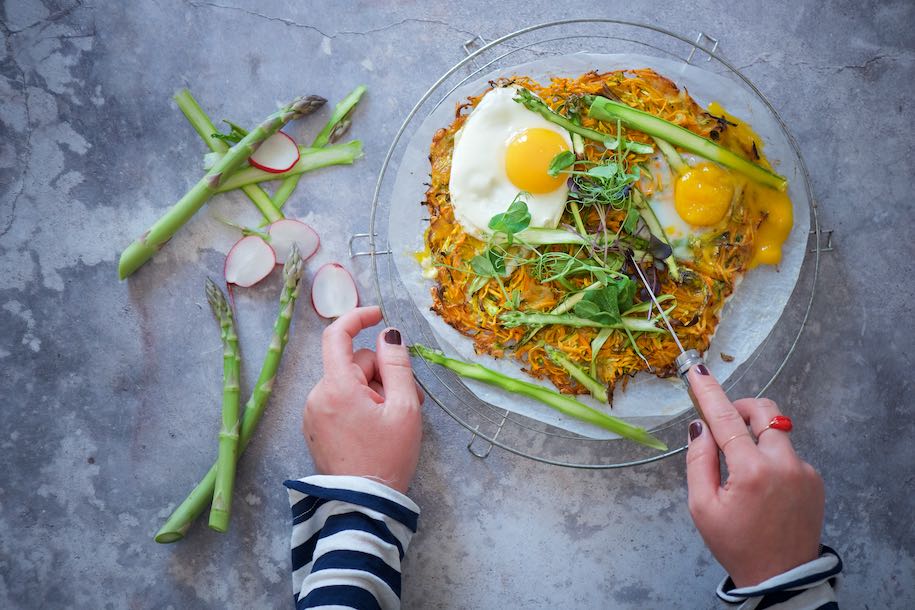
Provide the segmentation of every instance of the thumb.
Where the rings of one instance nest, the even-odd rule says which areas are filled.
[[[715,501],[720,485],[720,473],[718,447],[712,435],[701,420],[694,420],[689,426],[689,433],[690,439],[686,456],[689,508],[694,520],[697,521],[697,515],[703,512]]]
[[[376,348],[378,373],[384,389],[385,403],[396,408],[419,408],[420,402],[417,393],[408,351],[402,343],[402,336],[399,330],[391,327],[382,331],[379,335]]]

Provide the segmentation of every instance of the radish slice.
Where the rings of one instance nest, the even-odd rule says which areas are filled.
[[[226,257],[224,271],[226,282],[230,284],[235,284],[241,287],[248,287],[254,285],[268,275],[276,264],[276,256],[273,248],[260,237],[252,235],[241,239],[233,245]]]
[[[289,170],[299,161],[299,150],[295,141],[288,135],[282,132],[277,132],[265,140],[249,158],[249,164],[270,173],[281,173]]]
[[[358,306],[358,295],[355,283],[349,272],[343,267],[336,263],[328,263],[321,267],[315,274],[312,284],[312,303],[315,310],[319,315],[325,318],[336,318]]]
[[[311,257],[318,249],[320,242],[318,234],[308,225],[300,221],[292,219],[284,219],[272,223],[268,228],[268,233],[270,237],[270,243],[276,254],[277,263],[281,264],[285,263],[293,244],[297,246],[301,257],[304,261]]]

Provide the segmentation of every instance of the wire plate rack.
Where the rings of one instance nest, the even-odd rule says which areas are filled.
[[[526,27],[488,43],[478,36],[463,43],[465,57],[442,75],[418,100],[398,130],[382,164],[373,197],[369,231],[351,236],[350,255],[370,257],[375,287],[387,323],[401,329],[407,341],[438,346],[430,327],[403,288],[386,242],[392,190],[399,160],[413,131],[461,85],[500,68],[509,67],[551,55],[562,55],[583,51],[598,53],[637,53],[696,64],[727,77],[756,96],[772,113],[796,156],[808,202],[811,228],[806,254],[795,289],[775,329],[747,361],[724,384],[732,396],[761,395],[785,367],[808,320],[816,286],[820,253],[832,249],[832,232],[821,232],[806,168],[797,145],[781,118],[753,83],[719,54],[719,39],[701,33],[692,40],[652,25],[606,19],[570,19]],[[618,468],[650,463],[685,450],[686,424],[694,415],[691,409],[651,430],[674,449],[662,454],[626,440],[594,440],[533,420],[481,400],[454,374],[416,358],[414,362],[415,375],[429,398],[471,433],[467,449],[479,458],[487,458],[494,446],[534,460],[560,466],[590,469]],[[367,242],[368,249],[355,251],[357,241]],[[419,173],[428,172],[428,168],[416,168]],[[418,205],[419,201],[397,203]]]

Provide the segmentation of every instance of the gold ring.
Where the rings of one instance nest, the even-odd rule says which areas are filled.
[[[723,452],[725,448],[729,443],[737,438],[745,436],[749,438],[751,434],[747,433],[740,433],[734,435],[730,437],[726,440],[720,445],[720,448]]]

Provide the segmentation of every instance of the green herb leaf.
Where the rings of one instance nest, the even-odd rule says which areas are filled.
[[[493,216],[490,220],[488,226],[493,231],[505,233],[509,238],[509,245],[513,235],[524,230],[530,225],[531,217],[526,202],[521,199],[520,193],[513,201],[506,212],[500,213]]]
[[[588,170],[587,173],[590,176],[608,180],[614,178],[619,173],[620,167],[617,163],[611,161],[611,163],[596,166]]]
[[[482,254],[473,257],[470,262],[471,269],[477,276],[490,278],[505,275],[506,269],[503,254],[490,248]]]
[[[636,230],[638,221],[640,217],[638,209],[634,207],[630,207],[623,223],[623,228],[627,233],[634,234]]]
[[[616,284],[617,290],[617,300],[619,311],[623,312],[629,310],[633,305],[637,286],[635,282],[626,277],[620,277]]]
[[[548,174],[553,177],[557,176],[559,172],[573,165],[576,161],[576,156],[574,152],[566,150],[558,154],[552,159],[548,168]]]
[[[484,255],[477,255],[472,258],[470,262],[471,268],[475,274],[481,277],[494,277],[496,273],[492,263],[488,256]]]
[[[575,305],[573,311],[577,316],[605,324],[622,324],[622,312],[631,309],[635,295],[636,284],[627,277],[621,277],[614,283],[608,284],[601,289],[589,290],[581,301]]]

